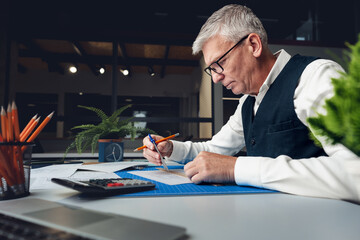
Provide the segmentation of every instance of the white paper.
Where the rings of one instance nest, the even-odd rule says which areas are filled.
[[[131,167],[144,165],[146,166],[150,163],[146,162],[110,162],[108,163],[102,163],[90,164],[82,165],[77,169],[88,170],[99,171],[104,172],[111,173],[125,169]]]
[[[30,176],[30,192],[31,190],[40,189],[50,189],[62,187],[57,184],[51,182],[51,178],[65,178],[69,177],[75,173],[78,168],[82,164],[61,164],[59,165],[52,165],[44,167],[39,168],[31,169]]]
[[[59,165],[53,165],[39,168],[31,169],[30,180],[30,190],[41,189],[50,189],[63,188],[63,186],[52,182],[50,178],[69,178],[77,180],[81,180],[85,181],[91,179],[102,178],[100,179],[111,178],[120,178],[118,175],[112,172],[108,173],[109,172],[100,172],[91,170],[91,171],[87,170],[83,171],[84,170],[78,170],[83,165],[79,164],[63,164]]]
[[[129,173],[149,179],[157,181],[165,184],[172,185],[183,184],[188,183],[192,183],[190,179],[188,177],[182,176],[181,175],[181,174],[185,174],[183,169],[173,169],[169,171],[158,170],[156,171],[137,171],[129,172]]]
[[[70,179],[74,179],[80,181],[86,181],[90,179],[105,179],[116,178],[120,178],[117,174],[113,173],[102,172],[92,171],[85,171],[79,170],[69,177]]]

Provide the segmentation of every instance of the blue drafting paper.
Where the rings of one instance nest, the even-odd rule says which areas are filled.
[[[156,186],[154,190],[121,195],[118,197],[141,196],[170,196],[193,195],[230,194],[235,194],[258,193],[266,193],[277,192],[275,191],[266,189],[247,186],[230,185],[216,186],[209,184],[199,184],[201,185],[194,184],[190,184],[168,185],[163,183],[148,179],[135,175],[130,173],[134,171],[120,171],[116,173],[123,178],[130,178],[146,180],[150,181],[156,184]],[[143,170],[134,170],[137,171],[144,171],[157,170],[158,167],[149,167]],[[169,166],[170,169],[182,168],[181,166],[179,167]]]

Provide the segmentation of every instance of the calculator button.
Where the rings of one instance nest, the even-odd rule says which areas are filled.
[[[115,182],[113,183],[109,183],[108,182],[107,187],[117,187],[124,186],[124,184],[123,183]]]

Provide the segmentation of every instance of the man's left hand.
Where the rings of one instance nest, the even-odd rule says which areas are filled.
[[[235,157],[223,155],[202,151],[198,155],[194,160],[185,165],[184,170],[186,175],[196,184],[203,182],[221,183],[230,182],[234,182],[234,171],[235,163],[237,158]]]

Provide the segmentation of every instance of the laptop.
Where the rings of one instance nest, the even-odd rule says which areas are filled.
[[[83,237],[86,239],[119,239],[134,240],[145,239],[149,240],[154,239],[186,239],[186,228],[165,224],[119,215],[95,211],[35,198],[23,198],[5,201],[0,202],[0,212],[3,217],[8,217],[15,218],[17,224],[25,221],[33,224],[40,225],[49,229],[55,229]],[[33,225],[27,228],[34,229]]]

